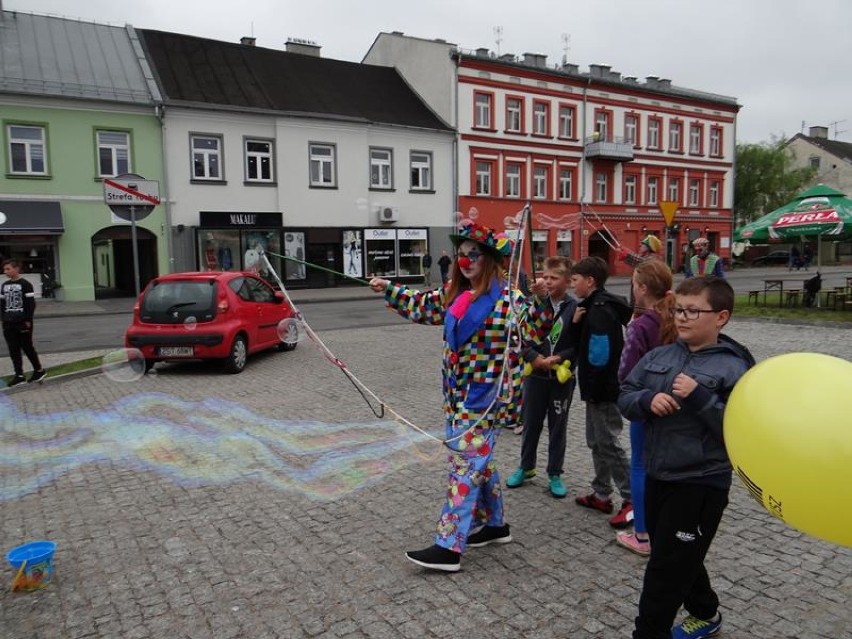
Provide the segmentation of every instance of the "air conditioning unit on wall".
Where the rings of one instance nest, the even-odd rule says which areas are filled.
[[[377,210],[378,215],[378,219],[380,223],[393,223],[399,221],[399,210],[395,208],[383,206],[379,206]]]

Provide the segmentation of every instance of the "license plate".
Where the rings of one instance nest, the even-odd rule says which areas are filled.
[[[161,347],[157,350],[159,355],[165,357],[192,357],[194,354],[194,348],[191,346],[182,346],[180,347]]]

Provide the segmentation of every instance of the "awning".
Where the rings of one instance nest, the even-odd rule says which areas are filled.
[[[62,234],[64,230],[60,203],[56,201],[16,200],[0,200],[0,235],[7,234]]]

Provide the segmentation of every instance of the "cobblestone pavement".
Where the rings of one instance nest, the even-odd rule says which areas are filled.
[[[5,639],[71,638],[474,637],[629,637],[645,562],[616,546],[605,516],[576,507],[571,496],[587,489],[592,464],[583,437],[583,406],[576,400],[570,418],[566,482],[572,493],[567,500],[552,500],[541,477],[505,495],[515,543],[468,551],[459,574],[428,573],[404,560],[403,550],[428,546],[446,487],[442,451],[406,427],[375,418],[349,382],[307,341],[294,352],[261,354],[240,376],[225,376],[208,364],[164,366],[139,381],[118,382],[101,374],[26,390],[0,399],[0,537],[4,551],[23,541],[46,538],[58,543],[55,581],[42,591],[9,594],[12,570],[4,564],[0,635]],[[851,637],[852,552],[800,534],[761,510],[736,481],[731,502],[707,562],[722,601],[726,638],[816,638]],[[405,325],[391,328],[332,331],[321,337],[371,389],[412,421],[439,432],[439,329]],[[736,321],[727,332],[751,347],[757,358],[794,350],[814,350],[852,359],[849,330]],[[497,448],[497,460],[504,475],[518,464],[520,438],[505,432]],[[837,518],[848,518],[845,504],[838,504]]]

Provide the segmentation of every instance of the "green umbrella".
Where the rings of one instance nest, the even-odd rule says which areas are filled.
[[[831,236],[837,239],[844,239],[852,237],[852,199],[846,197],[843,193],[822,184],[818,184],[798,195],[785,205],[734,231],[734,241],[743,241],[748,240],[753,243],[766,243],[769,239],[796,240],[807,237]]]

